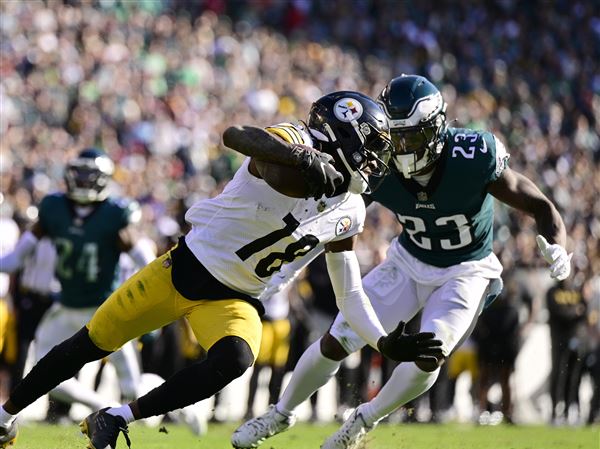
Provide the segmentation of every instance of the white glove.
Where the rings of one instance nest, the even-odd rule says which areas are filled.
[[[554,279],[561,281],[565,279],[569,276],[571,270],[571,266],[570,262],[573,254],[567,254],[565,248],[558,244],[549,244],[547,240],[541,235],[537,235],[536,241],[541,252],[545,260],[550,264],[550,276]]]

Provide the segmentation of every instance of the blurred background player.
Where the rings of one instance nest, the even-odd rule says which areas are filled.
[[[550,390],[552,402],[551,423],[557,425],[579,423],[580,417],[579,391],[582,372],[588,347],[588,340],[593,334],[588,335],[587,309],[588,305],[584,297],[582,285],[578,285],[574,279],[564,279],[551,288],[546,293],[551,341],[552,367],[550,379]]]
[[[473,338],[476,342],[479,379],[476,387],[480,414],[478,418],[479,425],[498,424],[503,421],[509,424],[513,424],[513,391],[511,380],[520,346],[520,333],[521,327],[516,292],[513,283],[481,315],[473,333]],[[500,411],[490,409],[488,398],[489,389],[495,382],[499,382],[502,394]]]
[[[39,360],[57,344],[82,327],[119,283],[118,260],[122,252],[128,252],[139,268],[155,258],[150,246],[135,243],[133,227],[140,217],[140,211],[137,203],[109,196],[110,181],[114,171],[114,164],[104,152],[95,148],[83,149],[65,168],[66,192],[48,195],[42,201],[39,208],[39,217],[30,230],[22,235],[13,251],[4,255],[0,261],[0,269],[4,272],[13,272],[23,267],[28,256],[44,245],[44,238],[49,238],[56,249],[55,273],[62,289],[58,299],[44,315],[36,333],[36,359]],[[140,383],[140,372],[138,356],[133,343],[129,343],[110,358],[119,375],[121,394],[128,398],[135,397]],[[70,403],[75,402],[82,403],[93,409],[107,405],[108,400],[74,377],[62,383],[51,392],[51,396]]]
[[[57,256],[55,248],[50,238],[44,236],[37,244],[34,251],[24,260],[22,269],[15,273],[13,293],[13,303],[16,323],[17,357],[11,371],[11,390],[23,376],[29,348],[34,339],[37,328],[46,312],[58,298],[60,286],[54,274]]]
[[[566,237],[564,224],[556,208],[530,180],[507,167],[509,156],[503,144],[490,132],[448,127],[445,114],[447,106],[439,90],[427,78],[417,75],[402,75],[390,81],[378,98],[388,118],[395,149],[391,173],[367,201],[376,201],[395,212],[404,230],[389,248],[386,259],[364,278],[365,291],[383,325],[388,329],[400,320],[408,321],[422,309],[420,330],[433,333],[443,341],[443,356],[434,362],[401,363],[375,397],[368,402],[359,405],[338,431],[325,441],[322,449],[354,449],[381,419],[429,389],[439,375],[439,367],[457,346],[471,334],[481,309],[500,293],[502,266],[493,252],[493,197],[534,217],[539,234],[538,244],[543,257],[550,265],[551,277],[564,280],[570,273],[570,257],[564,248]],[[280,400],[272,409],[291,417],[295,408],[334,375],[342,359],[366,345],[339,316],[320,342],[305,352]],[[243,448],[255,447],[266,438],[287,428],[290,422],[277,425],[274,413],[267,413],[240,426],[233,435],[242,434]]]
[[[0,397],[5,398],[10,390],[10,367],[15,365],[16,359],[16,342],[14,338],[14,331],[15,327],[13,306],[9,296],[10,284],[10,278],[8,274],[0,273]],[[18,240],[20,231],[18,226],[11,216],[12,212],[12,206],[7,203],[7,199],[0,192],[0,234],[2,237],[0,240],[0,256],[12,251]]]
[[[269,404],[273,403],[278,400],[285,371],[289,350],[291,325],[288,318],[290,306],[289,297],[291,285],[276,293],[263,301],[265,312],[262,318],[262,331],[261,344],[249,383],[245,416],[247,420],[254,416],[253,411],[260,373],[265,369],[269,370],[268,390]]]
[[[49,237],[42,237],[29,256],[25,257],[22,268],[13,274],[11,289],[15,327],[16,358],[10,366],[10,389],[14,388],[23,377],[31,346],[35,339],[35,334],[42,319],[50,307],[59,300],[60,290],[60,284],[55,275],[55,267],[57,259],[56,250]],[[49,422],[68,422],[71,403],[50,396],[45,420]],[[34,345],[33,350],[33,358],[35,358],[36,350]]]

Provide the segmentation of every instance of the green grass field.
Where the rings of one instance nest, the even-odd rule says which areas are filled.
[[[364,449],[600,449],[600,427],[560,428],[537,426],[513,426],[479,427],[461,424],[434,425],[416,424],[409,425],[403,424],[396,425],[382,424],[369,435]],[[159,428],[147,428],[140,425],[131,426],[130,433],[133,449],[231,449],[228,438],[235,427],[234,423],[226,425],[210,425],[208,434],[201,438],[193,436],[187,428],[175,425],[165,425],[167,432],[159,432]],[[77,425],[67,426],[54,426],[28,424],[22,427],[15,449],[84,449],[87,441],[79,432]],[[292,429],[265,442],[261,447],[265,449],[318,449],[325,438],[337,428],[334,424],[320,425],[299,424]],[[126,445],[122,435],[119,440],[118,449],[125,449]]]

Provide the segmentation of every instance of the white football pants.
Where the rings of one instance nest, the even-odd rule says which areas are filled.
[[[66,307],[56,302],[46,313],[37,330],[35,340],[36,362],[45,355],[56,345],[69,338],[83,327],[91,318],[96,310],[96,307],[78,309]],[[141,374],[139,358],[133,341],[129,341],[119,350],[109,356],[109,361],[113,364],[118,376],[121,395],[129,399],[137,398]],[[70,403],[76,402],[86,405],[95,410],[109,405],[107,400],[90,388],[82,384],[75,377],[63,382],[50,393],[52,396]]]

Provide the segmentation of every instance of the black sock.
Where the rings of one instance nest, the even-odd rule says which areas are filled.
[[[232,381],[240,376],[252,365],[254,358],[249,346],[242,338],[230,336],[223,338],[213,345],[208,352],[207,357],[204,361],[196,363],[181,370],[176,373],[164,383],[137,400],[141,415],[140,419],[163,414],[195,403],[212,396]]]
[[[88,329],[84,327],[70,338],[57,345],[41,359],[37,363],[25,378],[19,382],[10,395],[10,401],[20,411],[64,381],[74,376],[86,363],[103,358],[112,353],[100,349],[89,338]]]

